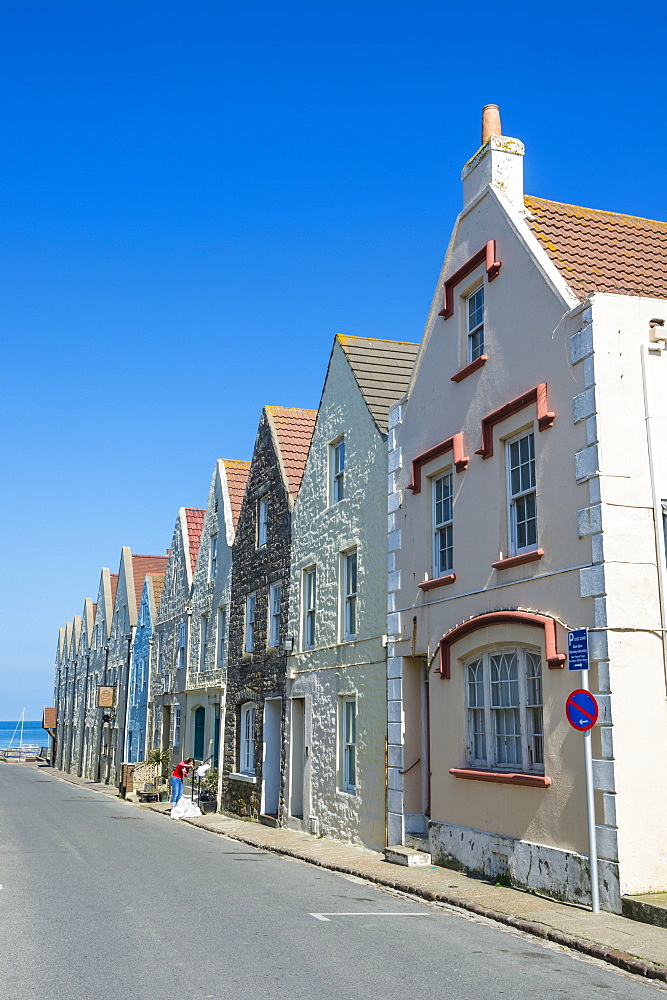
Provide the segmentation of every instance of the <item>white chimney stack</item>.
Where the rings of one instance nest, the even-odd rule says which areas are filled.
[[[464,209],[488,186],[492,186],[495,190],[506,198],[517,211],[524,212],[523,169],[524,145],[519,140],[502,135],[499,109],[497,105],[486,105],[482,111],[482,146],[465,165],[462,172],[464,203]]]

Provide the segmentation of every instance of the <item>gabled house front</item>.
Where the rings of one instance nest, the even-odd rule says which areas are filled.
[[[95,611],[95,606],[90,599],[86,597],[82,612],[80,633],[76,658],[77,662],[73,696],[71,741],[69,765],[67,769],[70,773],[81,775],[84,751],[85,729],[85,716],[88,690],[90,667],[90,649],[92,640]]]
[[[186,723],[185,756],[192,756],[197,763],[207,763],[217,768],[220,762],[227,654],[228,612],[230,596],[232,548],[250,465],[248,461],[218,460],[212,478],[194,575],[191,601],[192,613],[185,701]]]
[[[109,642],[109,653],[107,661],[107,682],[114,690],[114,709],[108,713],[109,721],[105,723],[108,733],[102,744],[109,747],[101,780],[119,785],[121,777],[121,765],[125,757],[125,739],[128,702],[128,687],[133,643],[137,626],[138,611],[146,573],[163,573],[167,563],[167,556],[133,555],[129,547],[122,547]]]
[[[667,314],[667,224],[523,196],[523,144],[501,134],[497,108],[484,112],[482,145],[463,169],[463,209],[456,221],[408,393],[390,413],[389,491],[390,533],[388,700],[388,831],[390,844],[426,842],[435,862],[492,876],[507,875],[518,885],[578,902],[590,901],[589,852],[582,736],[566,722],[565,699],[582,684],[579,672],[567,670],[567,630],[588,628],[591,686],[601,710],[592,734],[598,867],[602,908],[620,911],[623,894],[667,890],[667,803],[663,762],[667,748],[666,573],[662,508],[667,496],[667,408],[664,325]]]
[[[284,641],[287,618],[292,515],[315,423],[316,411],[266,406],[262,413],[233,545],[229,621],[223,767],[220,785],[221,807],[244,816],[266,816],[267,822],[278,823],[283,795],[286,664]]]
[[[405,393],[419,345],[340,335],[335,338],[309,453],[293,515],[288,634],[294,649],[288,657],[287,790],[283,805],[284,825],[381,850],[385,845],[386,628],[387,566],[386,539],[387,425],[389,406]]]
[[[144,761],[147,755],[148,713],[151,648],[153,641],[153,633],[164,580],[164,574],[148,572],[145,576],[132,648],[128,693],[127,732],[126,736],[125,761],[132,763]]]
[[[83,742],[82,765],[83,776],[94,781],[101,781],[106,773],[106,762],[109,752],[108,740],[110,715],[110,708],[100,707],[98,695],[100,687],[109,687],[108,663],[110,634],[113,620],[113,611],[119,575],[110,573],[108,568],[104,567],[101,572],[92,631],[92,641],[89,648],[87,689],[85,699],[85,726]]]
[[[193,577],[203,528],[205,511],[201,509],[183,507],[178,512],[164,575],[164,580],[154,628],[151,663],[151,694],[148,726],[151,730],[150,746],[170,750],[175,763],[183,756],[184,714],[188,650],[191,639],[192,617],[191,598]]]

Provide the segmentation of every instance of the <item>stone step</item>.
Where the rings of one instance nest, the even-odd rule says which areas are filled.
[[[409,847],[398,845],[384,848],[385,860],[390,863],[406,866],[430,866],[432,862],[430,853],[423,852]]]
[[[264,825],[273,828],[279,828],[279,824],[278,817],[270,814],[259,814],[259,822]]]
[[[429,849],[428,836],[414,833],[409,833],[406,831],[404,839],[406,846],[425,853],[429,853]]]
[[[622,897],[622,916],[645,923],[652,924],[659,927],[667,928],[667,893],[653,893],[640,895]]]

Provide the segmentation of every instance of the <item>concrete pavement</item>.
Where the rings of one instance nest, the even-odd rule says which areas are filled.
[[[667,983],[667,929],[606,912],[593,914],[586,908],[510,887],[494,885],[485,880],[437,866],[410,868],[387,863],[382,853],[281,828],[276,828],[222,814],[210,814],[195,819],[179,821],[273,853],[285,855],[325,869],[350,875],[433,902],[448,904],[602,960],[634,974]],[[67,781],[117,798],[117,789],[50,769],[50,773]],[[169,807],[163,803],[136,806],[163,814],[169,820]]]

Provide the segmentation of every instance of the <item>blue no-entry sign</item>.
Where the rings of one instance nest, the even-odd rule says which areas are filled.
[[[589,670],[588,635],[586,628],[582,628],[568,631],[568,670]]]
[[[577,689],[569,695],[566,702],[566,711],[567,719],[574,728],[580,731],[587,731],[595,725],[598,717],[598,705],[594,696],[588,691],[584,689]]]

